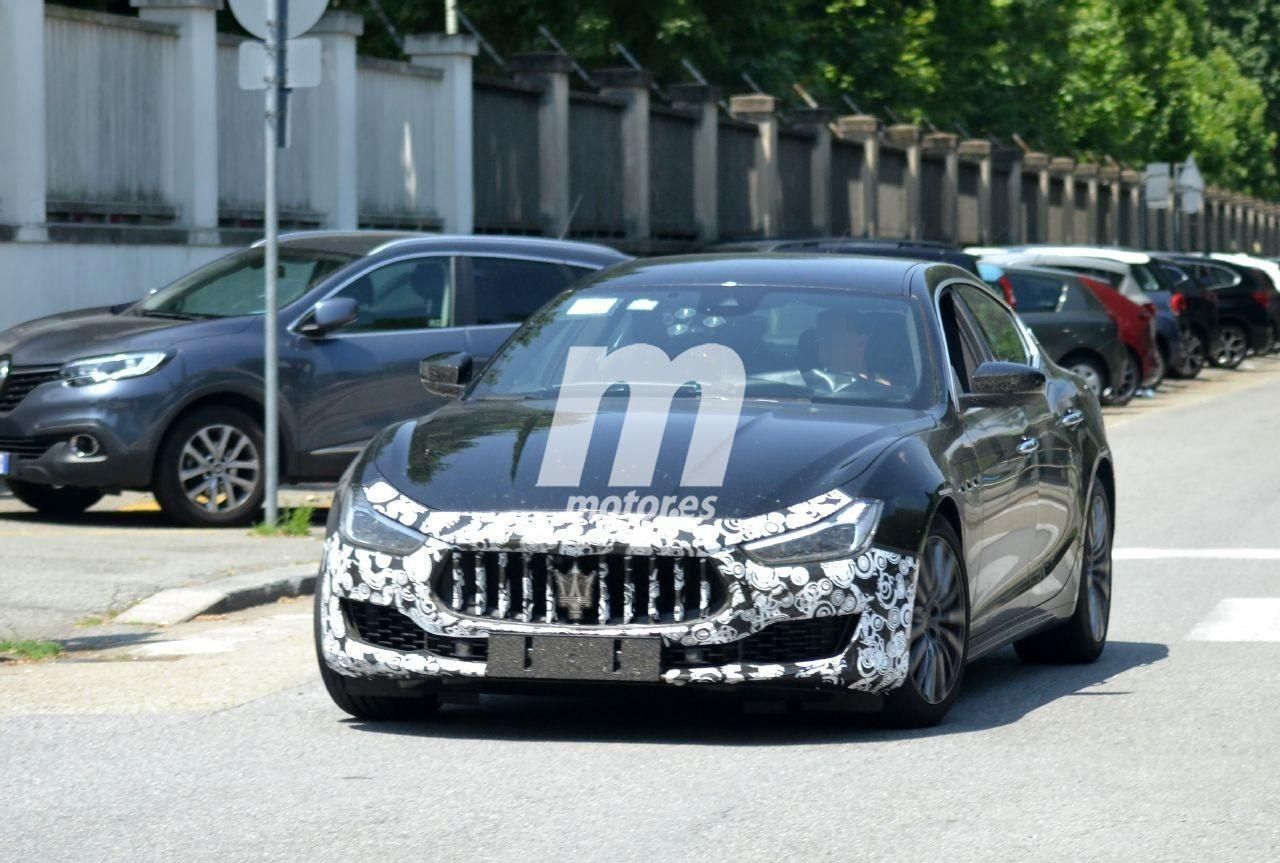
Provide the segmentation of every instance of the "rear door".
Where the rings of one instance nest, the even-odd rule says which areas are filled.
[[[513,332],[531,315],[581,277],[595,271],[591,268],[571,265],[560,261],[512,255],[487,254],[466,256],[459,259],[459,321],[465,325],[466,348],[478,366],[483,365]]]

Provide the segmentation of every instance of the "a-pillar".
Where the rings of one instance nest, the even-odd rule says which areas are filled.
[[[622,143],[622,189],[625,235],[628,240],[642,242],[650,237],[650,88],[653,76],[647,71],[630,68],[613,68],[597,71],[594,76],[604,94],[619,96],[625,101],[621,121]]]
[[[993,185],[992,144],[988,139],[971,139],[959,142],[957,154],[960,159],[976,164],[978,169],[977,210],[977,231],[976,242],[983,245],[992,243],[993,230],[992,189]],[[967,238],[957,236],[957,241],[963,241]]]
[[[923,232],[921,205],[921,131],[919,126],[911,124],[895,124],[887,128],[885,135],[886,141],[904,152],[906,161],[906,171],[904,181],[905,217],[906,239],[919,239]]]
[[[810,157],[810,175],[811,229],[817,235],[829,235],[832,228],[832,144],[831,125],[833,113],[827,109],[818,107],[796,109],[788,113],[788,120],[794,126],[810,131],[814,135]]]
[[[141,19],[174,26],[177,30],[173,64],[168,74],[173,84],[167,159],[168,188],[171,199],[181,209],[181,221],[189,230],[189,241],[196,244],[218,244],[218,197],[217,14],[223,0],[130,0]],[[30,3],[41,8],[42,3]]]
[[[922,150],[926,153],[942,157],[944,168],[944,178],[942,192],[939,202],[943,236],[952,243],[957,242],[958,228],[958,198],[959,166],[957,149],[959,138],[954,133],[932,132],[924,135],[922,142]]]
[[[718,238],[718,106],[719,92],[715,87],[701,84],[683,84],[670,87],[668,93],[674,105],[697,113],[693,144],[693,205],[699,240],[706,244]]]
[[[851,197],[848,203],[848,210],[850,214],[850,232],[852,236],[875,237],[880,235],[879,216],[880,123],[876,117],[868,115],[847,115],[836,119],[836,133],[841,139],[860,143],[863,148],[863,157],[860,175],[860,202]],[[853,190],[845,190],[845,194],[853,195]]]
[[[571,214],[569,186],[569,75],[573,64],[567,55],[554,52],[531,52],[512,55],[509,64],[517,81],[540,89],[538,116],[539,199],[545,233],[554,236],[563,234],[568,228]]]
[[[781,230],[781,198],[778,156],[778,126],[777,99],[772,96],[759,93],[730,96],[730,114],[735,118],[755,125],[757,130],[754,166],[754,184],[752,188],[753,229],[764,237],[777,236]]]

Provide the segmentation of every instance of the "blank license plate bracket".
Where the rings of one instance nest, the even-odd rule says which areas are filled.
[[[661,638],[617,638],[598,636],[494,634],[489,637],[487,675],[494,678],[655,682],[659,680],[661,668]]]

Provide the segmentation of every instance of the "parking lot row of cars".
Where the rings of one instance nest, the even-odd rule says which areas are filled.
[[[255,246],[209,264],[133,303],[54,315],[0,332],[0,475],[18,498],[41,512],[63,516],[83,510],[107,494],[126,489],[151,489],[170,518],[189,525],[242,525],[257,516],[264,488],[261,456],[262,248]],[[308,232],[285,237],[280,262],[283,480],[333,481],[372,436],[390,422],[427,413],[445,402],[417,384],[419,361],[430,355],[465,352],[479,368],[530,314],[581,277],[626,260],[629,256],[597,244],[527,238],[429,236],[386,232]],[[1119,405],[1157,388],[1165,377],[1195,377],[1206,364],[1235,368],[1251,353],[1268,353],[1280,347],[1280,265],[1244,255],[1198,255],[1077,246],[1029,246],[961,249],[916,241],[815,238],[726,243],[709,250],[722,254],[852,254],[924,259],[961,266],[993,285],[1036,335],[1050,359],[1073,372],[1105,403]]]

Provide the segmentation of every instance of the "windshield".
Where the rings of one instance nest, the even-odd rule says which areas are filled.
[[[656,286],[617,289],[606,284],[562,295],[519,330],[480,378],[470,398],[553,398],[560,394],[571,350],[596,347],[596,356],[602,359],[630,346],[647,345],[659,348],[670,361],[699,346],[720,345],[738,355],[745,375],[744,398],[845,403],[872,406],[923,408],[933,403],[936,393],[923,316],[917,303],[906,298],[842,290],[745,286]],[[680,369],[677,396],[695,396],[705,387],[722,392],[724,363],[699,364],[699,357],[726,355],[717,349],[690,354],[690,362],[671,363]],[[618,380],[615,361],[613,372],[595,371],[597,381],[584,381],[581,371],[575,372],[573,386],[608,387],[606,395],[624,395],[624,385],[651,381]]]
[[[139,314],[201,318],[256,315],[264,313],[264,249],[253,247],[220,259],[196,270],[144,299],[135,309]],[[278,309],[297,299],[333,272],[355,259],[355,255],[295,249],[281,249],[279,253],[278,280]]]

